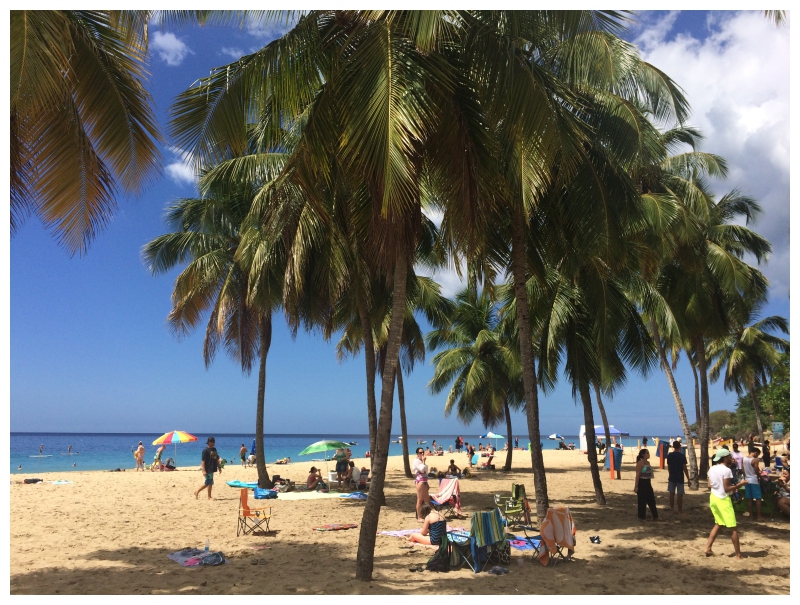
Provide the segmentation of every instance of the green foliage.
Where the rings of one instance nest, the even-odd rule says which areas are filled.
[[[768,385],[761,389],[757,395],[765,411],[768,410],[771,414],[773,422],[783,422],[785,432],[790,431],[790,363],[789,354],[787,353],[782,355],[778,366],[773,372],[772,379]]]

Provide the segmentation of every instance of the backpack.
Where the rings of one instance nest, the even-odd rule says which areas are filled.
[[[426,563],[426,568],[428,571],[443,572],[450,572],[450,561],[446,546],[443,544]]]

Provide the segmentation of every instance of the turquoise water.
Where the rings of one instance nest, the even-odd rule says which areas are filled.
[[[145,462],[149,467],[156,449],[151,443],[162,434],[136,433],[11,433],[10,434],[10,472],[31,476],[37,472],[60,472],[76,470],[109,470],[117,468],[135,469],[133,451],[141,440],[146,448]],[[293,463],[323,458],[322,454],[299,456],[299,452],[312,443],[325,439],[335,439],[347,442],[358,442],[351,449],[355,457],[362,457],[369,448],[368,435],[338,434],[301,434],[273,435],[264,435],[265,457],[268,462],[289,456]],[[198,441],[168,447],[161,459],[175,458],[178,466],[199,465],[200,455],[208,435],[197,434]],[[253,434],[215,434],[217,450],[222,458],[238,461],[238,452],[243,442],[250,451],[254,441]],[[446,450],[454,443],[456,435],[409,435],[409,443],[412,453],[418,440],[425,441],[425,446],[431,446],[434,439]],[[392,442],[389,455],[402,455],[402,445]],[[542,441],[544,449],[557,449],[557,442],[546,438]],[[487,439],[462,435],[467,442],[487,444]],[[626,446],[636,446],[638,437],[624,437],[623,441]],[[578,444],[578,435],[564,435],[565,441]],[[520,436],[520,446],[527,447],[528,438]],[[50,457],[38,458],[39,445],[43,445],[43,454]],[[73,455],[67,455],[68,445],[72,445]],[[505,440],[497,440],[497,446],[502,448]]]

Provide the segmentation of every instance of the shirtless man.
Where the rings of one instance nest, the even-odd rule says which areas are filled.
[[[247,449],[244,443],[242,443],[239,454],[240,454],[241,462],[243,467],[247,466],[246,465],[247,459]]]

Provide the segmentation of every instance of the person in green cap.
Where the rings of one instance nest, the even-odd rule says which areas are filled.
[[[732,541],[737,559],[742,559],[735,514],[729,494],[746,484],[746,480],[734,485],[732,472],[728,466],[731,461],[730,452],[725,448],[720,448],[716,453],[713,459],[714,465],[708,472],[708,485],[711,492],[709,496],[710,500],[710,507],[715,520],[715,524],[710,533],[705,551],[705,556],[713,556],[712,547],[721,526],[730,527]]]

